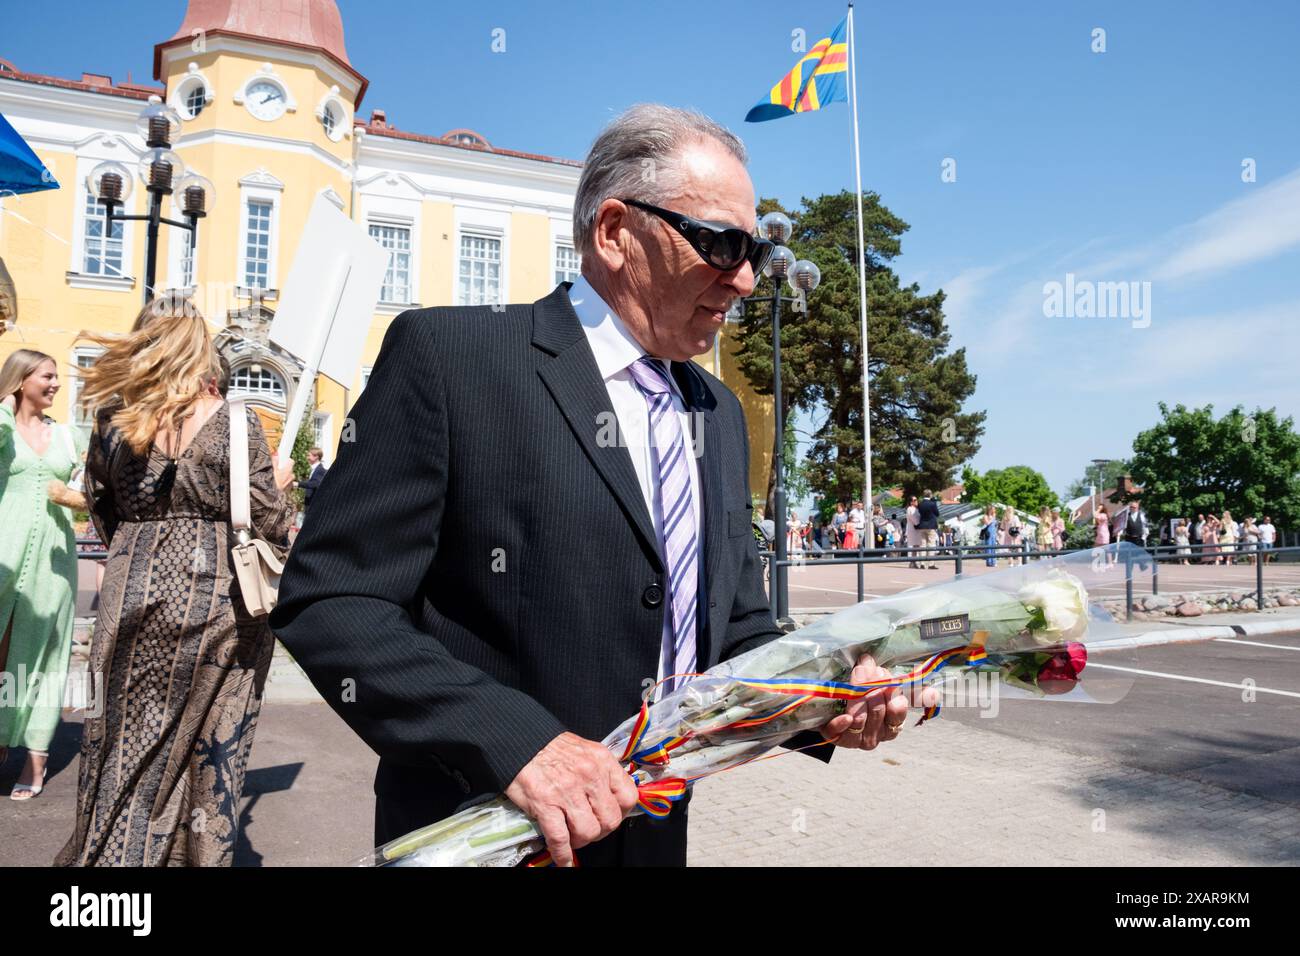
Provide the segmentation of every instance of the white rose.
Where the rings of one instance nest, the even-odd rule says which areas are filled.
[[[1088,618],[1088,596],[1086,590],[1077,578],[1056,567],[1043,578],[1026,584],[1018,592],[1018,599],[1028,608],[1041,608],[1047,623],[1043,633],[1054,643],[1081,639],[1087,630]]]

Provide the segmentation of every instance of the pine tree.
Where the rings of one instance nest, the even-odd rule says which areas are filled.
[[[888,263],[901,252],[900,236],[910,227],[881,204],[876,193],[864,193],[864,231],[867,249],[873,483],[879,488],[901,485],[907,494],[946,487],[956,467],[976,453],[985,413],[961,410],[975,388],[975,377],[967,370],[964,348],[948,353],[950,338],[943,319],[943,291],[923,296],[917,285],[903,287]],[[796,256],[813,260],[822,272],[821,286],[809,296],[807,312],[782,311],[782,378],[783,408],[787,421],[793,408],[827,415],[815,436],[805,471],[810,485],[833,500],[860,498],[863,489],[862,364],[856,248],[856,211],[853,193],[845,191],[802,201],[802,211],[789,213],[796,224],[790,245]],[[737,362],[759,394],[772,395],[772,329],[767,305],[747,308],[738,338]],[[774,199],[761,200],[758,214],[781,208]],[[768,511],[774,499],[774,469],[768,480]],[[771,294],[771,281],[764,279],[754,294]]]

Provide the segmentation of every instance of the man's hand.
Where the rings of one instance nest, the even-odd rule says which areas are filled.
[[[505,795],[536,822],[546,840],[552,859],[557,866],[572,866],[574,859],[573,851],[603,838],[614,831],[637,802],[637,787],[606,746],[567,732],[555,738],[522,768],[506,790]]]
[[[833,740],[836,746],[857,749],[872,750],[881,742],[895,739],[900,733],[907,718],[909,705],[928,707],[938,703],[938,690],[929,686],[920,692],[910,691],[906,694],[898,688],[883,690],[851,702],[844,713],[833,718],[819,729],[826,740]],[[877,665],[870,655],[862,655],[849,676],[849,683],[861,684],[871,680],[889,678],[891,674],[888,670]]]

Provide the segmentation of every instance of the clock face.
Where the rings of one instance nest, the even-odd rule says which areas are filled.
[[[267,121],[278,119],[285,111],[287,103],[284,90],[277,84],[269,81],[258,81],[247,88],[245,95],[245,103],[250,113],[256,118]]]

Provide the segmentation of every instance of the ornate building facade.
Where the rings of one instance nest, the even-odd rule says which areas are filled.
[[[52,414],[89,427],[75,406],[79,374],[98,354],[80,339],[80,331],[125,331],[143,303],[145,223],[119,223],[106,233],[101,209],[90,199],[86,174],[104,160],[116,160],[133,171],[146,148],[135,121],[152,95],[163,98],[184,120],[172,146],[187,166],[212,180],[216,194],[192,244],[184,230],[162,226],[156,290],[191,296],[203,312],[232,368],[231,394],[247,397],[261,412],[273,443],[302,373],[299,360],[270,344],[267,334],[309,210],[319,195],[329,199],[390,253],[389,266],[355,378],[343,383],[320,377],[314,385],[311,422],[328,463],[332,461],[348,410],[364,388],[387,327],[398,313],[415,306],[533,301],[579,273],[579,259],[572,240],[571,211],[581,163],[498,147],[469,128],[430,136],[397,129],[380,108],[361,113],[369,82],[347,55],[342,21],[334,0],[191,0],[178,31],[154,48],[154,84],[120,83],[91,73],[73,81],[20,70],[16,50],[1,50],[0,77],[0,111],[33,148],[61,185],[58,190],[0,198],[0,256],[12,277],[18,326],[0,340],[0,360],[17,346],[39,349],[59,359],[64,386]],[[711,371],[722,371],[752,411],[755,487],[762,492],[771,439],[762,404],[749,396],[724,344],[698,361]],[[146,213],[147,194],[138,181],[123,213]],[[168,198],[162,215],[182,218]]]

